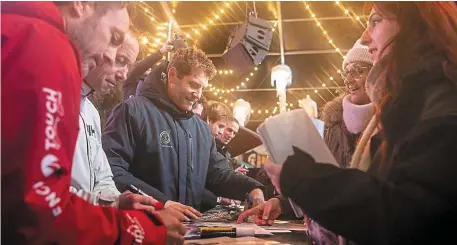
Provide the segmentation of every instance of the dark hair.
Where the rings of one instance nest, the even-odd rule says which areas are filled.
[[[381,103],[376,114],[382,125],[386,123],[382,121],[383,112],[387,109],[387,104],[401,92],[402,79],[407,73],[414,71],[421,66],[433,59],[443,62],[443,68],[446,75],[446,67],[451,67],[455,69],[457,66],[457,7],[454,2],[377,2],[370,3],[365,7],[372,7],[385,17],[394,16],[399,28],[398,32],[380,52],[383,53],[388,45],[390,49],[389,55],[385,57],[386,66],[379,80],[386,93],[382,95]],[[392,143],[387,137],[382,143],[381,147],[385,160]]]
[[[240,125],[240,124],[236,118],[232,116],[228,116],[227,119],[228,122],[234,122],[239,125]]]

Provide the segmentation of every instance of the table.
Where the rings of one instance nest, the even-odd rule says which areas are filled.
[[[288,233],[278,233],[272,232],[273,236],[251,237],[231,238],[227,237],[223,237],[210,239],[186,240],[185,245],[214,245],[233,244],[246,245],[244,244],[253,245],[266,245],[275,244],[279,245],[283,244],[294,245],[308,245],[306,231],[303,221],[295,220],[288,220],[286,221],[277,221],[271,226],[264,227],[268,230],[274,229],[277,230],[292,230]],[[205,222],[209,225],[214,222],[222,222],[226,225],[230,225],[236,223],[235,221],[241,211],[233,207],[222,206],[218,206],[204,213],[202,219],[197,222],[205,226]],[[212,220],[214,219],[223,219],[221,220]]]

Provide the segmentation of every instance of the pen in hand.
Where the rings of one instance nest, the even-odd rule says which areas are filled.
[[[135,194],[137,194],[150,197],[151,196],[147,194],[143,191],[137,187],[132,184],[127,184],[126,187],[126,189]],[[164,204],[162,202],[158,201],[152,205],[156,210],[162,210],[164,208]]]

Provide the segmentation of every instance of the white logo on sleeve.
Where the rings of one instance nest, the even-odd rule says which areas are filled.
[[[48,154],[42,159],[41,164],[41,170],[44,176],[44,177],[48,177],[52,175],[53,173],[61,168],[61,166],[57,163],[58,159],[57,157],[52,154]]]

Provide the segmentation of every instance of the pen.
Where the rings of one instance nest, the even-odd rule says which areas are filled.
[[[143,191],[137,187],[132,184],[127,184],[125,188],[133,193],[138,194],[143,196],[147,196],[149,197],[151,196],[147,194]],[[160,210],[164,208],[164,204],[162,202],[158,201],[152,206],[157,210]]]

